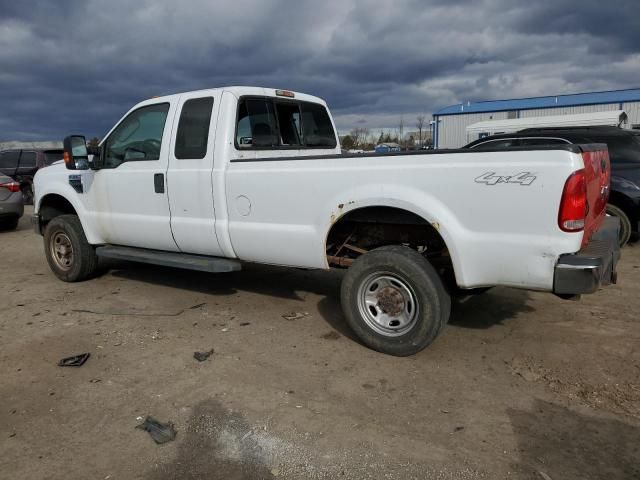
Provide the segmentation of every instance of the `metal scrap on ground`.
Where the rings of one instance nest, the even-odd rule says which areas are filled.
[[[309,316],[309,312],[293,312],[282,315],[283,318],[290,321],[298,320],[306,317]]]
[[[58,363],[58,366],[65,367],[69,366],[78,367],[82,366],[86,362],[90,356],[90,352],[77,355],[61,359]]]
[[[143,422],[134,428],[146,430],[157,444],[163,444],[175,439],[177,432],[172,422],[163,423],[148,415]]]
[[[214,349],[213,348],[207,351],[198,351],[194,352],[193,357],[200,362],[202,362],[206,360],[214,353]]]

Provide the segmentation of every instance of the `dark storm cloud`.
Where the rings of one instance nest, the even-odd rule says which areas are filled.
[[[635,0],[603,2],[594,0],[521,2],[508,0],[455,1],[286,1],[238,0],[231,2],[157,0],[127,1],[0,1],[0,139],[57,139],[72,131],[101,136],[131,105],[149,96],[206,87],[235,84],[253,84],[301,90],[327,98],[341,130],[362,124],[372,128],[396,126],[402,114],[410,126],[416,114],[429,113],[447,104],[464,101],[638,86],[640,31]]]

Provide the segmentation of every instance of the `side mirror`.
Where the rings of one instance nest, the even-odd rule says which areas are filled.
[[[88,152],[86,144],[86,140],[84,136],[76,135],[65,137],[63,144],[64,148],[64,160],[66,168],[72,170],[85,170],[89,168],[88,156]]]

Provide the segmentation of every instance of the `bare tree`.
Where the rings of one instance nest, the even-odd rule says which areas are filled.
[[[418,130],[419,138],[419,147],[423,147],[423,133],[425,121],[425,115],[421,115],[423,114],[417,116],[416,121],[416,129]]]
[[[399,142],[397,142],[401,145],[403,145],[404,137],[404,123],[403,116],[400,117],[399,128]]]
[[[359,148],[362,148],[367,142],[369,135],[369,129],[367,128],[359,127],[354,129],[350,132],[350,136],[352,137],[354,145]]]

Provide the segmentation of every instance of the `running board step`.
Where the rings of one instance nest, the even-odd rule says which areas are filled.
[[[102,246],[96,248],[96,254],[101,257],[106,258],[131,261],[207,272],[216,273],[237,271],[241,270],[241,263],[236,260],[224,258],[163,251],[139,248],[110,245]]]

